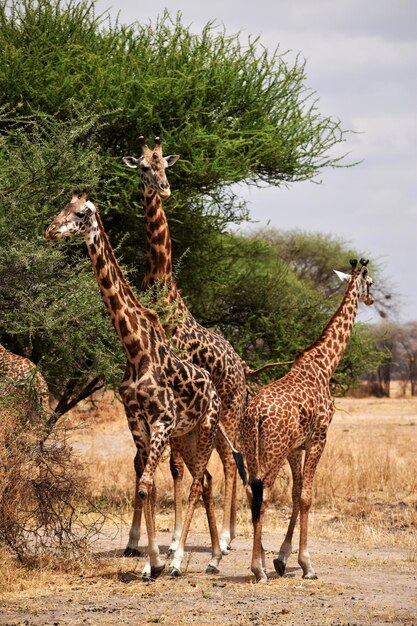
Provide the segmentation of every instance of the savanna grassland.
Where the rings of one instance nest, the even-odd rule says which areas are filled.
[[[417,421],[417,398],[336,398],[336,414],[329,430],[328,443],[316,475],[314,500],[310,522],[309,544],[313,563],[319,577],[316,581],[303,580],[297,563],[296,544],[284,578],[277,577],[271,562],[283,539],[290,512],[290,482],[287,468],[283,469],[275,485],[274,506],[268,512],[264,544],[270,578],[268,585],[255,585],[250,571],[251,525],[243,490],[239,485],[238,530],[232,551],[220,563],[220,574],[215,576],[203,574],[209,558],[210,545],[203,507],[197,509],[189,536],[183,576],[175,581],[163,576],[155,582],[142,582],[140,578],[144,557],[129,559],[122,556],[129,528],[134,480],[132,460],[134,449],[120,402],[105,394],[92,405],[87,402],[67,418],[68,435],[84,467],[90,499],[107,511],[101,529],[85,556],[74,559],[68,554],[32,570],[20,567],[3,552],[0,576],[1,605],[0,623],[13,625],[70,624],[128,625],[157,623],[178,625],[189,624],[241,625],[302,624],[317,625],[402,624],[410,626],[417,623],[417,466],[415,460]],[[166,457],[157,473],[158,495],[157,530],[162,551],[169,545],[173,523],[171,478]],[[222,476],[220,463],[214,452],[209,468],[213,473],[217,508],[220,513]],[[145,546],[146,533],[139,544]]]

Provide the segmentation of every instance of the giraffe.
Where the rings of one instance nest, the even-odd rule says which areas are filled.
[[[204,473],[211,453],[219,417],[220,405],[218,395],[206,371],[180,358],[168,343],[157,314],[141,304],[126,281],[118,264],[95,205],[89,201],[86,190],[80,195],[74,190],[71,200],[48,227],[45,234],[48,240],[79,235],[84,238],[104,304],[126,353],[127,361],[125,374],[119,390],[137,451],[135,458],[136,490],[143,503],[148,539],[148,558],[142,573],[144,579],[157,578],[164,569],[165,561],[161,558],[155,535],[155,499],[154,472],[169,439],[175,442],[193,478],[182,533],[167,574],[172,577],[180,575],[186,539],[195,506],[201,494],[206,509],[212,543],[212,555],[206,572],[217,573],[221,554],[215,519],[210,476]]]
[[[366,268],[368,261],[361,259],[359,268],[356,260],[351,261],[352,271],[350,276],[339,272],[335,272],[348,284],[341,304],[317,340],[297,357],[289,372],[283,377],[261,389],[248,405],[242,430],[243,446],[249,477],[246,490],[252,513],[253,531],[253,547],[251,568],[257,582],[267,583],[265,552],[262,546],[262,521],[269,502],[271,489],[284,460],[288,459],[292,473],[293,483],[292,493],[293,509],[286,535],[273,566],[279,575],[284,575],[287,561],[291,553],[294,527],[300,512],[300,530],[298,562],[303,572],[303,578],[312,579],[318,578],[311,563],[307,545],[308,515],[312,499],[312,485],[315,471],[325,445],[327,430],[334,414],[334,404],[330,393],[329,382],[342,357],[350,338],[359,300],[370,306],[374,301],[371,290],[373,282]]]
[[[167,219],[161,202],[170,196],[170,186],[166,176],[166,169],[177,162],[179,155],[163,156],[161,138],[155,138],[153,151],[146,144],[144,138],[140,137],[141,154],[139,158],[129,156],[122,158],[127,166],[140,170],[146,222],[148,256],[145,276],[142,285],[143,290],[162,283],[168,286],[167,301],[176,304],[176,325],[172,332],[171,340],[174,347],[179,351],[187,354],[187,359],[208,371],[220,397],[221,403],[220,422],[229,439],[228,443],[221,428],[215,437],[215,447],[222,461],[225,479],[222,530],[220,536],[220,543],[223,554],[227,554],[235,534],[236,512],[236,466],[232,448],[235,443],[239,424],[243,416],[246,403],[246,375],[251,376],[260,371],[251,370],[235,351],[229,342],[218,334],[203,327],[195,320],[182,298],[172,274],[171,240]],[[175,550],[181,531],[182,520],[181,507],[182,482],[184,466],[174,442],[171,448],[170,466],[174,481],[175,523],[173,536],[169,551]],[[140,536],[140,504],[135,503],[135,511],[125,555],[136,555]]]
[[[0,342],[0,397],[4,398],[15,394],[17,387],[23,387],[25,398],[23,402],[23,410],[27,418],[31,419],[39,416],[44,418],[50,415],[51,411],[49,400],[49,393],[47,384],[44,378],[33,362],[26,358],[8,351]]]

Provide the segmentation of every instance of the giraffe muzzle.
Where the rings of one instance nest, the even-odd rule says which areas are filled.
[[[54,240],[59,239],[60,235],[55,226],[51,225],[52,226],[49,226],[45,232],[45,235],[44,235],[47,240]]]

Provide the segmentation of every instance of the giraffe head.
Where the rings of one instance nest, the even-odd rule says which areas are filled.
[[[144,137],[140,136],[139,141],[141,148],[141,156],[137,159],[131,156],[123,157],[123,161],[131,168],[136,168],[141,170],[143,184],[158,194],[164,199],[168,198],[171,193],[169,183],[166,176],[166,169],[174,165],[179,158],[179,155],[171,155],[164,157],[162,151],[162,145],[159,137],[155,137],[155,145],[152,151],[145,142]]]
[[[56,240],[65,237],[69,237],[77,235],[85,236],[88,232],[92,224],[92,217],[96,214],[96,209],[93,203],[87,200],[88,191],[84,190],[80,195],[78,190],[74,190],[70,201],[53,221],[45,232],[45,236],[48,240],[52,239]]]
[[[372,293],[373,280],[369,273],[367,266],[369,260],[362,259],[360,259],[360,265],[358,268],[358,261],[354,259],[350,261],[352,271],[351,275],[335,270],[334,271],[341,280],[356,282],[358,290],[358,300],[369,306],[374,303],[374,297]]]

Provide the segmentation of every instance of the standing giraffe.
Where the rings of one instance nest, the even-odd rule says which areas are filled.
[[[33,362],[26,358],[15,354],[9,351],[0,343],[0,397],[4,397],[15,394],[18,387],[23,388],[25,397],[23,409],[25,414],[29,419],[39,415],[44,418],[50,415],[51,411],[49,401],[49,393],[46,381]]]
[[[207,372],[188,362],[180,359],[168,343],[157,314],[140,303],[124,278],[104,229],[98,212],[85,191],[80,195],[75,191],[71,200],[50,225],[45,234],[47,240],[79,235],[84,238],[105,306],[126,352],[127,360],[125,375],[119,390],[137,450],[135,461],[137,481],[136,490],[143,503],[148,539],[148,560],[142,573],[144,578],[155,578],[163,571],[165,563],[160,557],[155,535],[155,499],[154,472],[169,439],[175,442],[193,478],[183,530],[168,572],[169,576],[179,576],[186,539],[195,506],[201,494],[206,509],[212,542],[212,557],[207,569],[209,573],[217,572],[221,554],[214,513],[210,479],[202,480],[212,450],[219,417],[220,405],[217,393]]]
[[[352,271],[351,276],[337,272],[338,276],[349,282],[341,304],[318,339],[297,357],[290,371],[282,378],[266,386],[252,399],[247,408],[242,431],[244,449],[249,475],[247,494],[251,508],[254,533],[251,569],[257,582],[267,583],[265,552],[262,545],[262,522],[270,497],[271,488],[284,461],[288,459],[291,468],[293,480],[292,498],[293,504],[292,514],[286,535],[274,564],[276,572],[283,576],[292,547],[292,537],[297,518],[300,512],[300,533],[298,561],[303,571],[303,578],[313,579],[317,577],[311,563],[307,545],[308,515],[312,499],[312,487],[314,474],[324,448],[328,428],[334,413],[334,406],[329,387],[330,379],[339,364],[350,338],[359,300],[370,306],[374,301],[371,289],[373,283],[366,266],[368,262],[362,259],[359,269],[356,260],[351,261]]]
[[[208,371],[219,395],[221,402],[220,422],[231,443],[235,443],[239,424],[243,416],[246,403],[246,386],[245,373],[250,376],[256,374],[242,360],[228,341],[219,335],[201,326],[193,317],[181,297],[172,275],[171,239],[168,224],[161,200],[170,197],[170,188],[165,171],[179,159],[177,155],[163,156],[160,138],[156,138],[153,151],[145,143],[144,138],[140,137],[142,153],[138,159],[130,156],[122,158],[128,167],[140,169],[146,221],[148,255],[146,272],[141,289],[148,289],[157,283],[168,285],[167,303],[176,303],[176,324],[171,337],[172,344],[179,352],[187,354],[187,359]],[[227,554],[231,542],[235,535],[236,511],[236,467],[231,447],[219,429],[214,443],[223,464],[225,480],[222,530],[220,536],[220,544],[223,554]],[[175,525],[170,551],[175,550],[181,531],[181,499],[184,464],[173,441],[171,448],[170,468],[174,481]],[[136,555],[140,532],[140,504],[135,503],[135,509],[126,555]],[[172,324],[172,318],[167,324]]]

